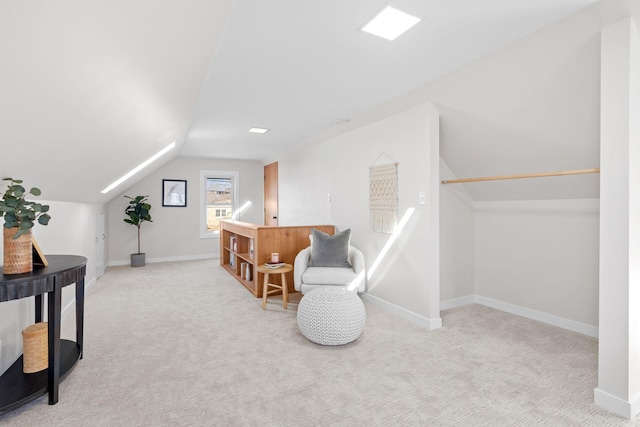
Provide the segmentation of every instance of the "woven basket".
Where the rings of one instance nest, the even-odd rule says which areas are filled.
[[[27,327],[22,331],[23,339],[23,373],[29,373],[38,372],[48,368],[48,322],[40,322]]]
[[[13,239],[19,228],[3,228],[4,247],[4,259],[3,274],[19,274],[33,271],[32,258],[32,237],[31,230],[21,236],[17,239]]]

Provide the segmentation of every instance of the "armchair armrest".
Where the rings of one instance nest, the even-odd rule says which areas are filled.
[[[294,280],[294,287],[296,291],[300,292],[302,283],[302,276],[304,272],[307,268],[309,263],[311,252],[311,245],[298,253],[295,258],[294,263],[294,268],[293,272]]]
[[[350,245],[349,250],[349,260],[351,264],[353,269],[357,276],[356,282],[354,284],[354,288],[359,292],[365,292],[366,277],[366,273],[364,256],[362,252],[358,249]]]

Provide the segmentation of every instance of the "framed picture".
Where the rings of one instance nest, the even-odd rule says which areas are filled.
[[[187,207],[187,180],[182,180],[162,179],[162,186],[163,191],[162,202],[162,206],[167,207]]]
[[[47,267],[49,264],[38,244],[36,241],[35,237],[32,236],[32,261],[34,269],[36,268]]]

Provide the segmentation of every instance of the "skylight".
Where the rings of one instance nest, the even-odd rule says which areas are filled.
[[[175,147],[176,143],[174,141],[162,150],[151,157],[120,178],[101,191],[101,193],[105,194],[125,181],[150,164]]]
[[[389,40],[393,40],[405,32],[419,22],[420,18],[415,17],[391,7],[387,6],[367,23],[367,24],[362,27],[362,31],[382,37]]]
[[[270,130],[266,128],[253,127],[249,129],[249,130],[250,133],[254,133],[263,134],[268,132]]]

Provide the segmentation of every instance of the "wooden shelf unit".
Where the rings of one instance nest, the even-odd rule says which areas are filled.
[[[220,264],[256,297],[262,298],[262,288],[263,274],[258,272],[256,267],[269,261],[272,253],[276,252],[280,254],[280,261],[293,265],[296,255],[310,244],[309,237],[312,227],[331,235],[335,233],[335,227],[330,225],[296,226],[271,227],[236,221],[221,221],[220,232]],[[251,280],[247,280],[241,276],[241,262],[247,262],[251,271]],[[289,292],[295,292],[292,272],[286,275]],[[230,246],[232,236],[235,237],[236,249]],[[253,239],[253,254],[250,253],[251,241]],[[230,262],[235,257],[235,263]]]

